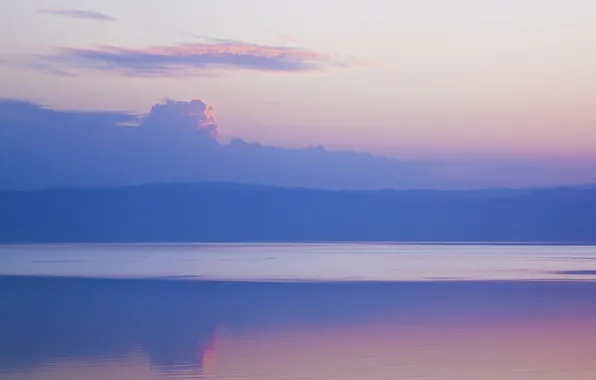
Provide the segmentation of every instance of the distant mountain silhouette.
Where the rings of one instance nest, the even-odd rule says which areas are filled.
[[[560,188],[529,190],[435,191],[334,191],[220,183],[156,184],[132,187],[106,188],[80,188],[31,191],[0,191],[0,242],[223,242],[348,241],[440,241],[495,242],[596,243],[596,188]]]

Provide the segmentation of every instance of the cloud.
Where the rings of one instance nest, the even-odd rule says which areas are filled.
[[[26,102],[0,99],[0,188],[33,188],[83,186],[114,186],[161,182],[180,182],[223,181],[281,186],[331,189],[436,188],[443,189],[509,186],[532,186],[584,182],[593,182],[595,172],[591,168],[585,171],[567,167],[535,166],[529,169],[498,164],[458,164],[460,170],[454,173],[439,162],[415,162],[379,157],[370,154],[351,151],[330,151],[321,146],[302,149],[286,149],[233,139],[227,144],[219,140],[219,127],[214,108],[201,100],[181,101],[167,100],[153,106],[146,115],[137,115],[125,112],[90,112],[57,110]]]
[[[43,9],[37,10],[37,13],[46,14],[63,17],[71,18],[92,20],[103,21],[116,21],[116,18],[113,17],[104,13],[88,10],[64,9]]]
[[[41,61],[46,65],[54,65],[61,68],[68,67],[75,70],[80,69],[109,72],[137,76],[176,76],[194,74],[204,74],[209,71],[240,69],[271,72],[304,72],[321,71],[335,67],[348,67],[353,65],[346,60],[330,55],[296,47],[270,46],[245,43],[237,41],[212,39],[211,43],[191,43],[168,46],[155,46],[142,49],[134,49],[111,46],[100,46],[96,48],[61,48],[54,53],[42,57]]]
[[[228,144],[218,142],[218,124],[213,107],[200,100],[184,101],[168,100],[154,106],[147,115],[141,116],[116,112],[83,112],[54,110],[30,103],[15,101],[0,101],[0,188],[24,188],[86,186],[113,186],[160,182],[226,181],[272,185],[338,189],[346,188],[428,187],[428,180],[434,178],[423,165],[376,157],[351,151],[331,152],[322,147],[301,149],[285,149],[251,143],[236,139]]]
[[[25,128],[28,126],[35,128],[42,126],[49,128],[53,125],[64,127],[65,126],[88,127],[88,128],[117,126],[121,124],[139,123],[139,116],[124,112],[96,112],[65,110],[56,110],[33,103],[25,101],[0,98],[0,120],[3,130],[13,127],[21,127]]]
[[[145,128],[177,128],[180,130],[199,132],[205,134],[214,139],[218,137],[218,130],[219,124],[215,116],[215,108],[209,105],[200,100],[196,99],[189,101],[176,101],[168,99],[164,102],[153,106],[150,112],[141,122],[140,127]]]

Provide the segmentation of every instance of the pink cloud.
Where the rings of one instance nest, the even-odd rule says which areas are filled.
[[[101,46],[94,48],[63,48],[51,55],[43,58],[43,62],[52,62],[75,70],[80,69],[113,72],[129,75],[147,76],[145,75],[176,76],[182,74],[203,74],[216,70],[250,70],[272,72],[304,72],[321,71],[335,67],[350,67],[348,62],[332,55],[294,47],[257,45],[234,41],[215,43],[192,43],[167,46],[153,46],[140,49],[135,49],[111,46]]]

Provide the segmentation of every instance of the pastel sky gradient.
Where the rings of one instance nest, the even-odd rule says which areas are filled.
[[[592,0],[401,0],[261,0],[175,1],[151,0],[24,0],[4,2],[0,17],[0,97],[26,99],[57,108],[148,112],[149,106],[166,97],[181,99],[199,98],[216,107],[222,133],[272,145],[291,147],[322,144],[328,147],[367,150],[388,156],[433,159],[485,158],[538,160],[561,160],[587,166],[596,161],[596,3]]]

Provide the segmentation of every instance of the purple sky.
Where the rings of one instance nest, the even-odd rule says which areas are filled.
[[[167,97],[182,100],[201,99],[216,109],[222,142],[234,137],[274,146],[297,148],[322,144],[329,149],[349,149],[409,160],[448,162],[465,175],[486,172],[488,164],[508,165],[520,163],[575,173],[575,181],[596,181],[592,168],[596,166],[596,75],[596,2],[589,0],[480,1],[476,0],[334,1],[223,0],[210,3],[192,0],[179,0],[169,5],[159,0],[109,0],[86,4],[75,0],[23,0],[5,5],[0,15],[0,98],[28,100],[58,109],[132,112],[145,115],[152,105]]]

